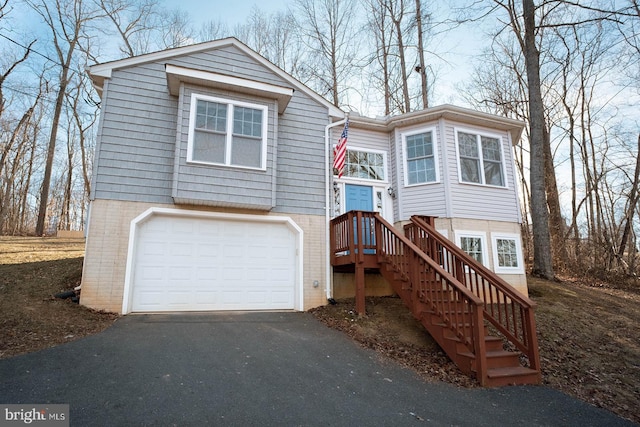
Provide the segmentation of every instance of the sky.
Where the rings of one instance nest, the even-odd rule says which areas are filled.
[[[285,9],[293,1],[289,0],[264,0],[260,1],[250,0],[228,0],[224,1],[216,0],[182,0],[178,1],[172,0],[165,0],[164,5],[168,8],[180,8],[188,11],[193,19],[196,23],[219,19],[228,23],[230,27],[236,24],[244,22],[253,7],[257,6],[262,10],[266,12],[274,12]]]
[[[468,80],[472,71],[473,57],[483,48],[483,32],[476,27],[471,33],[468,28],[454,29],[445,36],[439,37],[432,42],[434,53],[431,57],[431,63],[436,73],[436,82],[434,96],[432,104],[451,103],[462,106],[468,106],[460,96],[456,87]],[[169,9],[178,8],[185,10],[189,13],[195,25],[199,26],[204,22],[220,20],[227,23],[230,28],[239,23],[244,23],[254,6],[267,13],[271,13],[283,10],[294,4],[292,0],[264,0],[260,1],[250,0],[217,1],[214,3],[210,0],[165,0],[163,4]],[[430,4],[430,10],[435,14],[440,14],[446,13],[448,1]],[[360,111],[365,114],[372,115],[369,111]]]

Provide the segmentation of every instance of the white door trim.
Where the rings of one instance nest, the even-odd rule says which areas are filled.
[[[296,277],[294,301],[294,310],[303,311],[303,230],[291,218],[284,216],[238,214],[199,211],[169,208],[153,207],[148,209],[131,221],[130,228],[122,307],[122,314],[127,314],[131,312],[131,307],[133,288],[133,262],[136,251],[138,228],[154,216],[171,216],[210,219],[220,219],[236,221],[244,221],[286,224],[296,235]]]

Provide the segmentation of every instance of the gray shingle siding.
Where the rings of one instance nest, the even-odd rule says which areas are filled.
[[[108,84],[108,92],[103,96],[102,115],[102,122],[99,147],[100,151],[95,170],[96,177],[93,191],[96,198],[123,200],[134,200],[158,203],[171,203],[171,184],[173,169],[173,156],[175,141],[175,113],[169,116],[168,111],[177,111],[177,99],[168,96],[164,74],[164,67],[160,64],[145,64],[134,69],[116,70]],[[138,84],[141,80],[145,84]]]
[[[284,114],[277,115],[277,103],[272,100],[185,84],[180,105],[178,97],[168,94],[165,63],[224,74],[287,87],[289,83],[231,45],[222,48],[129,67],[114,71],[105,88],[98,146],[100,151],[96,158],[93,198],[97,198],[169,204],[175,201],[181,203],[252,207],[282,212],[309,214],[324,214],[324,128],[329,122],[328,109],[301,91],[295,92]],[[267,171],[247,170],[228,167],[190,164],[186,162],[191,93],[207,94],[231,100],[246,101],[268,106],[268,128]]]

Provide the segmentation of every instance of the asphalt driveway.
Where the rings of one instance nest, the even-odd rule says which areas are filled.
[[[325,425],[366,426],[370,425],[505,426],[616,426],[635,425],[612,414],[545,387],[533,386],[470,390],[439,383],[427,384],[411,371],[361,348],[339,332],[328,329],[306,313],[218,313],[210,314],[130,315],[118,320],[114,326],[100,334],[47,350],[0,361],[0,403],[70,403],[71,426],[212,425],[272,426]]]

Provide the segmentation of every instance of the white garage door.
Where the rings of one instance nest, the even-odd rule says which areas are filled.
[[[138,225],[133,262],[131,285],[131,312],[166,311],[245,310],[280,309],[293,309],[296,286],[296,233],[284,223],[260,222],[211,218],[155,215]]]

